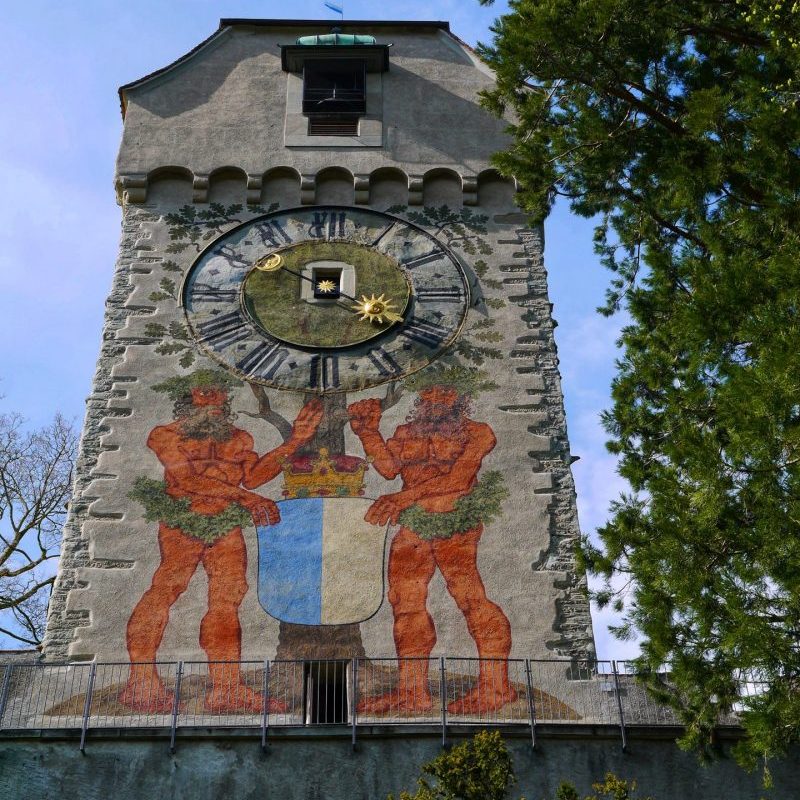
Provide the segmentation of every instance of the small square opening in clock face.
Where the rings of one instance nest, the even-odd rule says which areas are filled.
[[[313,296],[317,299],[335,299],[339,298],[342,290],[342,274],[343,270],[339,268],[326,268],[322,269],[314,269],[312,274],[313,286]]]

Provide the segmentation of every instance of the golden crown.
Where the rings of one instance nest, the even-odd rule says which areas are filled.
[[[283,460],[282,467],[284,482],[283,496],[290,499],[301,497],[353,497],[363,495],[364,489],[364,476],[369,464],[365,460],[354,456],[341,455],[330,457],[328,448],[320,448],[318,456],[295,457]]]

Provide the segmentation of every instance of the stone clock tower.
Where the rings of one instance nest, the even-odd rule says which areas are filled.
[[[232,19],[180,60],[121,89],[124,128],[115,181],[123,215],[123,234],[82,442],[76,487],[48,621],[46,659],[138,662],[284,660],[457,657],[493,659],[591,656],[593,641],[584,578],[575,568],[573,553],[579,530],[540,231],[530,228],[514,204],[514,185],[490,169],[490,156],[506,144],[502,123],[480,108],[476,94],[493,83],[490,70],[442,22],[352,22],[331,33],[330,23]],[[139,710],[168,710],[170,693],[155,666],[135,666],[119,701]],[[426,668],[401,664],[399,704],[424,706]],[[497,676],[495,706],[514,699],[502,669]],[[244,690],[235,702],[245,708],[256,700]],[[387,701],[378,694],[369,701],[377,714]]]

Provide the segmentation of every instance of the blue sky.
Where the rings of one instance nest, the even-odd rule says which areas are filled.
[[[140,0],[132,4],[100,0],[63,3],[30,0],[5,6],[0,21],[0,201],[3,224],[0,265],[0,411],[21,411],[34,426],[47,422],[57,410],[81,422],[98,350],[104,301],[110,286],[118,241],[120,216],[113,190],[114,163],[121,133],[117,88],[175,60],[215,30],[221,17],[337,19],[321,2],[296,1],[289,5],[272,1]],[[550,281],[572,452],[581,457],[574,467],[582,530],[591,532],[604,521],[609,501],[624,487],[607,452],[597,414],[607,406],[620,319],[605,320],[594,311],[603,299],[607,276],[592,251],[592,223],[572,216],[562,203],[546,224],[546,261]],[[384,0],[381,4],[349,1],[344,3],[345,19],[448,19],[455,34],[470,44],[490,40],[489,24],[508,7],[504,1],[486,9],[475,0]],[[622,658],[635,652],[635,645],[612,641],[605,629],[611,615],[594,613],[599,656]]]

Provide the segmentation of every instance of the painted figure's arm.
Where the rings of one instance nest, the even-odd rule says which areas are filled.
[[[198,473],[194,463],[180,448],[181,440],[176,433],[165,428],[156,428],[151,433],[146,443],[156,455],[164,467],[170,482],[188,496],[223,499],[246,506],[257,499],[262,500],[260,496],[220,479]]]
[[[250,511],[255,525],[277,524],[280,520],[280,514],[277,506],[272,500],[241,488],[236,484],[198,473],[193,463],[180,448],[181,439],[176,433],[165,428],[156,428],[150,434],[147,443],[160,460],[171,483],[175,486],[186,496],[193,499],[218,499],[238,504]],[[251,443],[249,435],[242,433]]]
[[[464,451],[453,463],[448,472],[379,498],[369,509],[364,519],[375,524],[382,525],[388,522],[396,523],[401,512],[422,501],[425,508],[433,500],[434,510],[448,510],[449,501],[453,501],[468,494],[475,482],[483,459],[495,447],[496,439],[489,425],[475,425],[470,431],[469,440]],[[445,508],[436,508],[436,500],[446,500]]]
[[[312,439],[322,419],[323,413],[322,401],[318,398],[314,398],[303,406],[295,420],[290,438],[280,446],[260,457],[252,451],[243,455],[244,477],[242,483],[246,488],[255,488],[273,479],[280,471],[282,461],[293,454],[298,449]]]
[[[367,399],[351,404],[348,408],[348,412],[352,430],[360,439],[366,455],[372,459],[372,465],[381,476],[389,480],[394,479],[400,473],[400,465],[391,454],[379,430],[382,411],[381,406],[381,401],[377,399]]]

